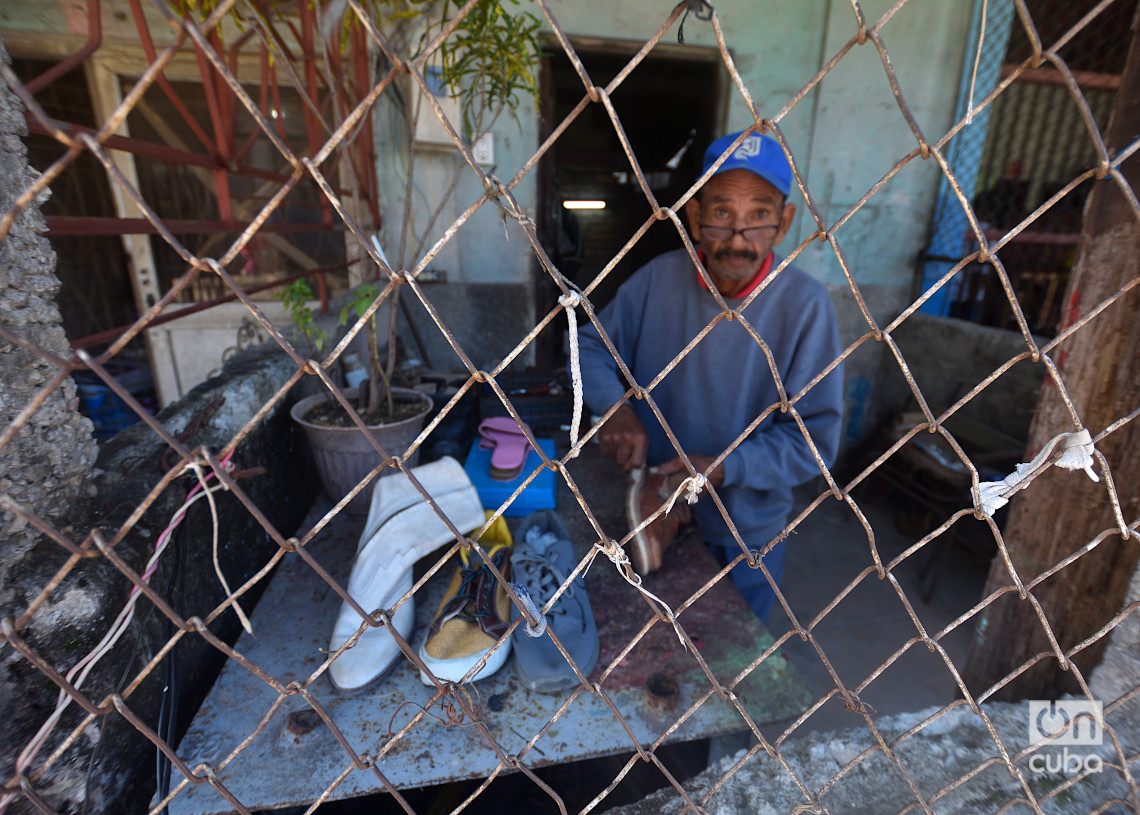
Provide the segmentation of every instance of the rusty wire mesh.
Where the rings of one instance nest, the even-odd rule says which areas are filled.
[[[486,383],[517,421],[522,418],[499,380],[510,364],[548,327],[562,325],[563,312],[578,309],[600,329],[590,296],[625,254],[656,221],[672,221],[696,264],[695,250],[677,212],[698,191],[704,178],[697,179],[678,201],[660,202],[655,196],[624,133],[622,121],[610,97],[653,48],[671,32],[688,8],[684,2],[663,18],[657,32],[606,87],[596,87],[547,3],[537,0],[545,22],[582,80],[582,101],[511,179],[504,182],[486,174],[457,130],[457,123],[449,122],[428,87],[424,69],[434,47],[410,61],[398,52],[365,9],[355,0],[350,0],[351,11],[376,47],[385,54],[392,66],[328,136],[320,150],[311,156],[297,153],[278,137],[273,122],[266,119],[227,64],[215,58],[214,68],[237,100],[276,147],[291,173],[238,238],[217,256],[200,257],[187,250],[111,160],[105,141],[148,87],[159,80],[163,67],[181,50],[197,44],[201,54],[214,55],[207,38],[215,23],[242,6],[235,0],[220,3],[207,20],[197,25],[156,0],[155,8],[178,33],[170,47],[160,53],[115,112],[96,133],[67,133],[56,128],[53,135],[67,150],[54,166],[26,188],[0,221],[0,240],[7,236],[15,220],[81,152],[94,155],[115,178],[123,194],[134,201],[162,238],[184,261],[188,269],[164,297],[125,334],[96,358],[79,351],[72,359],[59,359],[5,327],[4,338],[55,366],[58,371],[0,434],[0,448],[9,444],[71,371],[90,369],[131,406],[172,451],[176,460],[121,527],[111,530],[93,529],[82,538],[56,528],[35,514],[8,501],[4,506],[43,532],[50,544],[70,555],[28,607],[7,610],[3,625],[4,648],[15,649],[44,679],[61,690],[60,706],[45,718],[39,735],[23,748],[12,775],[4,778],[0,810],[19,801],[45,811],[55,811],[37,790],[37,782],[65,755],[90,725],[104,717],[121,717],[164,753],[186,780],[173,786],[166,800],[154,803],[156,812],[191,784],[211,784],[237,812],[249,810],[227,786],[224,770],[256,738],[289,697],[301,696],[334,735],[343,751],[343,774],[326,788],[315,792],[313,808],[334,795],[343,778],[357,768],[372,773],[381,787],[408,811],[413,811],[383,773],[383,757],[401,738],[409,738],[426,712],[422,708],[373,753],[349,741],[313,691],[339,653],[330,653],[310,675],[285,682],[249,660],[210,631],[208,624],[228,609],[240,609],[238,601],[269,576],[274,566],[286,557],[300,558],[318,572],[333,592],[375,626],[392,626],[389,612],[370,615],[310,556],[307,546],[353,496],[349,495],[311,528],[301,530],[295,538],[284,534],[266,519],[227,464],[233,453],[269,412],[285,402],[291,388],[304,377],[319,379],[353,418],[363,432],[364,425],[332,373],[348,343],[398,289],[420,301],[467,370],[468,379],[440,416],[444,417],[467,391]],[[640,743],[618,709],[610,703],[612,718],[607,726],[623,729],[629,736],[630,761],[590,808],[600,805],[636,762],[656,764],[691,812],[704,812],[719,786],[760,752],[779,760],[802,792],[803,811],[828,811],[821,799],[830,788],[842,785],[852,769],[878,752],[889,758],[912,786],[916,809],[930,813],[938,808],[938,801],[992,764],[1004,767],[1020,781],[1020,798],[997,802],[1003,812],[1019,803],[1038,812],[1045,801],[1063,794],[1068,784],[1043,791],[1030,785],[1016,762],[1027,754],[1004,744],[979,705],[1018,675],[1020,669],[979,695],[971,692],[939,642],[954,630],[974,623],[982,612],[1008,591],[1015,591],[1032,604],[1037,585],[1071,566],[1113,534],[1137,539],[1137,520],[1126,517],[1104,456],[1096,454],[1096,468],[1104,477],[1104,499],[1110,502],[1116,522],[1064,560],[1051,565],[1030,581],[1018,574],[998,526],[988,519],[999,557],[1008,570],[1009,586],[981,598],[969,611],[942,631],[926,631],[895,574],[901,564],[948,533],[954,522],[977,511],[964,509],[889,563],[880,559],[873,531],[852,493],[920,432],[940,433],[970,473],[976,502],[980,472],[943,423],[993,383],[1008,368],[1026,358],[1045,367],[1048,378],[1065,400],[1073,430],[1085,427],[1066,391],[1066,382],[1053,359],[1063,341],[1081,331],[1105,309],[1117,307],[1139,280],[1138,276],[1042,346],[1032,333],[996,252],[1026,229],[1083,180],[1095,177],[1116,185],[1126,198],[1134,217],[1140,218],[1140,207],[1119,166],[1134,153],[1135,144],[1111,155],[1078,84],[1057,51],[1107,3],[1099,6],[1055,43],[1041,43],[1034,33],[1033,19],[1019,3],[1019,25],[1024,26],[1035,53],[984,98],[975,99],[972,115],[990,105],[1017,78],[1018,72],[1050,62],[1061,75],[1073,102],[1082,112],[1098,161],[996,242],[987,241],[971,207],[969,191],[960,188],[942,150],[967,123],[964,119],[936,138],[922,132],[898,83],[881,31],[906,2],[901,0],[876,22],[865,19],[858,1],[851,1],[851,37],[780,111],[759,110],[731,58],[731,43],[714,11],[710,20],[725,69],[752,116],[754,127],[777,137],[795,163],[794,151],[781,134],[780,122],[857,48],[877,50],[902,116],[914,137],[914,149],[898,159],[892,168],[834,223],[826,223],[801,173],[795,168],[795,182],[815,229],[787,255],[789,264],[813,242],[826,242],[835,254],[865,324],[864,333],[799,393],[783,393],[779,403],[761,407],[753,427],[776,410],[796,416],[796,403],[822,378],[866,343],[885,342],[921,409],[925,420],[908,429],[894,444],[847,483],[840,483],[821,459],[801,422],[805,443],[811,448],[827,488],[788,524],[787,531],[792,531],[824,502],[839,501],[860,521],[874,566],[867,568],[811,620],[798,620],[777,588],[778,599],[793,624],[766,652],[756,654],[746,674],[774,657],[780,645],[795,637],[815,645],[820,660],[831,669],[827,654],[815,644],[812,630],[834,613],[844,596],[863,580],[887,580],[907,609],[915,629],[909,641],[897,643],[898,651],[857,687],[846,686],[832,670],[837,686],[828,694],[818,699],[775,740],[765,738],[745,707],[736,700],[734,689],[744,676],[718,676],[705,664],[685,629],[684,608],[664,609],[639,583],[621,549],[634,532],[602,527],[567,469],[567,463],[598,433],[597,427],[587,430],[560,459],[541,454],[544,465],[564,480],[593,527],[593,548],[579,566],[579,573],[589,568],[617,568],[653,612],[654,618],[620,653],[625,654],[654,626],[672,626],[681,642],[700,664],[708,687],[694,708],[715,697],[732,703],[740,717],[740,728],[750,730],[758,741],[749,754],[736,763],[705,798],[695,799],[668,773],[655,752],[694,710],[682,712],[654,743]],[[929,406],[891,334],[931,296],[925,293],[886,325],[880,325],[872,315],[856,280],[857,272],[848,265],[837,232],[879,193],[883,186],[911,162],[936,162],[970,221],[982,249],[953,267],[941,283],[947,286],[970,261],[990,263],[1001,282],[1025,344],[1025,350],[988,375],[939,416]],[[171,299],[199,276],[213,276],[229,291],[238,296],[265,333],[294,361],[296,372],[246,425],[219,449],[192,449],[140,407],[106,369],[106,364],[131,339],[141,333]],[[485,193],[462,212],[440,240],[404,269],[390,269],[367,238],[367,232],[329,179],[324,164],[401,74],[409,75],[439,117],[469,169],[482,182]],[[303,180],[319,186],[344,226],[380,271],[384,287],[368,311],[353,325],[345,339],[320,359],[311,359],[268,320],[227,269],[279,205],[287,192]],[[555,267],[539,239],[535,226],[512,193],[574,119],[592,106],[603,108],[624,147],[634,176],[653,212],[593,282],[577,292]],[[211,476],[242,503],[278,548],[260,572],[242,586],[229,587],[224,602],[204,616],[182,618],[148,581],[153,566],[126,562],[116,547],[171,484],[188,472],[205,488]],[[541,273],[550,279],[563,296],[558,307],[541,316],[511,354],[490,370],[479,370],[433,306],[429,290],[417,279],[444,246],[480,207],[495,207],[523,228]],[[28,643],[21,632],[82,559],[105,559],[131,587],[131,598],[122,613],[128,614],[133,603],[149,604],[173,624],[176,634],[152,653],[114,692],[100,699],[89,696],[81,686],[85,672],[76,673],[77,664],[50,664]],[[176,748],[160,739],[154,726],[132,710],[131,697],[140,684],[157,670],[165,654],[183,637],[202,637],[223,655],[253,673],[276,693],[276,702],[262,713],[261,724],[232,753],[216,765],[188,766]],[[919,645],[939,654],[960,689],[962,700],[948,705],[900,737],[888,741],[877,729],[875,717],[860,702],[859,693],[904,652]],[[984,719],[995,750],[993,759],[939,790],[917,790],[898,748],[916,732],[962,704]],[[877,747],[854,758],[820,789],[809,789],[781,757],[788,741],[815,710],[837,694],[849,709],[857,713],[876,739]],[[498,766],[486,781],[503,772],[522,771],[565,812],[557,793],[533,773],[534,749],[545,733],[580,695],[593,694],[608,702],[606,678],[615,665],[603,666],[600,679],[593,683],[579,671],[580,684],[555,709],[546,728],[527,736],[527,746],[512,755],[482,722],[470,695],[457,685],[437,684],[433,699],[454,718],[463,718],[477,727],[483,748],[497,756]],[[1112,729],[1112,712],[1138,692],[1135,688],[1118,700],[1106,700],[1106,729],[1117,749],[1109,770],[1125,780],[1126,796],[1104,806],[1140,813],[1137,784],[1131,772],[1136,758],[1125,754]],[[502,576],[482,548],[473,543],[483,529],[465,537],[443,516],[461,543],[449,548],[434,571],[455,560],[462,545],[483,559],[501,581]],[[1049,620],[1036,604],[1041,625],[1050,636],[1052,653],[1036,656],[1024,666],[1050,655],[1076,672],[1087,696],[1087,684],[1069,658],[1089,642],[1065,653],[1052,635]],[[631,387],[624,400],[645,399],[668,432],[668,422],[653,400],[656,380]],[[9,69],[4,70],[5,81],[49,130],[52,122],[40,113],[34,99]],[[392,458],[373,440],[386,463],[358,486],[355,493],[369,489],[373,478],[397,468],[406,474],[410,469],[403,458]],[[721,319],[737,319],[749,300],[734,309],[710,286],[720,305],[721,315],[693,340],[694,347]],[[740,539],[730,518],[724,516],[741,549],[734,564],[746,559],[768,574],[763,562]],[[1120,417],[1091,436],[1094,446],[1135,418],[1135,412]],[[1091,639],[1101,641],[1134,610],[1135,603],[1121,611]],[[69,704],[87,714],[62,725],[59,713]],[[423,668],[412,646],[391,629],[408,659]],[[746,430],[717,457],[719,463],[749,435]],[[435,427],[435,422],[422,432],[409,453],[420,447]],[[469,13],[479,0],[471,0],[457,11],[457,19]],[[714,487],[705,485],[709,497],[726,513]],[[628,381],[635,381],[620,357],[617,361]],[[754,340],[762,345],[762,328],[753,329]],[[102,651],[115,647],[114,640],[103,640]],[[688,602],[694,602],[708,589],[701,588]],[[773,364],[771,373],[778,384],[781,376]],[[670,432],[670,439],[684,457],[683,449]],[[451,32],[444,27],[435,46]],[[421,490],[428,501],[439,511],[431,495]],[[721,581],[728,575],[728,566],[717,575]],[[692,480],[702,475],[690,466]],[[600,419],[603,425],[617,406]],[[212,500],[209,488],[200,495]],[[485,785],[471,796],[476,799]],[[496,509],[497,518],[506,505]],[[519,600],[511,589],[512,602]],[[362,623],[359,634],[370,624]]]

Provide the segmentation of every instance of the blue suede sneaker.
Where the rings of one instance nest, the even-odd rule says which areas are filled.
[[[567,579],[577,564],[569,534],[555,513],[550,510],[540,510],[525,518],[516,533],[511,563],[513,585],[526,591],[536,608],[541,609]],[[580,575],[573,581],[547,615],[547,623],[583,675],[588,675],[596,663],[599,650],[598,633],[583,581]],[[529,634],[524,619],[513,635],[513,646],[516,656],[516,673],[527,688],[540,692],[556,692],[574,687],[580,682],[566,659],[545,632],[540,637]],[[522,616],[518,608],[512,605],[512,622]]]

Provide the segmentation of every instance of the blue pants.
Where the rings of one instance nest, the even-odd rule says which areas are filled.
[[[775,600],[775,595],[763,571],[759,568],[752,569],[746,561],[741,561],[730,571],[730,577],[750,607],[761,621],[766,623]],[[778,586],[781,583],[785,560],[785,541],[781,540],[763,558],[763,563]],[[734,541],[728,546],[710,543],[708,548],[722,568],[741,553],[739,547]]]

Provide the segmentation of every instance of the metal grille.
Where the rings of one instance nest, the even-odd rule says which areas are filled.
[[[1030,40],[1015,20],[1011,4],[1006,15],[991,22],[991,36],[1008,35],[991,46],[990,67],[1003,80],[1017,76],[993,103],[985,139],[973,141],[958,152],[955,162],[973,164],[976,184],[968,188],[976,214],[993,241],[1011,229],[1097,160],[1082,117],[1086,111],[1073,103],[1059,73],[1046,66],[1022,71],[1016,69],[1033,55]],[[1054,203],[1000,252],[1031,330],[1040,336],[1053,337],[1062,316],[1062,298],[1075,258],[1083,205],[1093,184],[1089,181]],[[1084,10],[1077,6],[1039,0],[1027,4],[1043,41],[1056,41],[1064,32],[1074,30],[1065,48],[1065,58],[1098,128],[1106,130],[1125,57],[1134,4],[1115,3],[1087,25],[1073,29]],[[972,264],[954,285],[946,313],[986,325],[1013,329],[1016,321],[997,280],[984,264]],[[956,260],[977,248],[961,221],[956,221],[957,233],[949,237]]]
[[[881,31],[906,2],[894,4],[879,20],[868,20],[858,2],[851,2],[851,37],[823,66],[815,77],[780,111],[760,111],[729,55],[732,41],[714,10],[698,0],[680,4],[664,17],[657,32],[606,87],[595,87],[546,1],[537,0],[545,23],[577,70],[583,85],[581,102],[513,178],[504,181],[486,174],[453,122],[449,122],[430,91],[425,69],[432,54],[454,30],[454,25],[441,27],[430,47],[413,60],[406,59],[399,45],[390,41],[373,16],[354,0],[349,0],[349,15],[355,19],[354,36],[385,55],[388,67],[354,98],[338,98],[339,113],[309,151],[292,150],[259,104],[236,78],[232,63],[219,57],[213,39],[216,23],[245,8],[235,0],[219,3],[206,20],[197,24],[158,2],[153,9],[178,33],[173,45],[155,55],[150,67],[98,131],[60,130],[40,109],[31,93],[6,67],[3,72],[7,84],[23,101],[33,118],[66,149],[60,159],[21,193],[0,221],[0,241],[9,235],[14,223],[62,171],[83,155],[94,155],[114,176],[122,194],[132,200],[145,220],[187,267],[158,301],[98,358],[79,352],[71,359],[60,359],[7,325],[0,332],[5,340],[54,365],[58,371],[0,434],[0,450],[34,420],[38,409],[72,371],[87,370],[97,375],[139,413],[140,417],[169,448],[161,478],[120,527],[105,533],[97,529],[82,537],[55,527],[34,512],[5,498],[3,506],[10,513],[43,532],[46,544],[69,554],[61,568],[45,582],[42,592],[21,608],[9,609],[3,623],[4,648],[15,649],[40,680],[60,689],[59,707],[43,713],[39,735],[23,747],[10,775],[5,777],[0,809],[23,804],[49,813],[55,809],[38,791],[38,782],[80,742],[91,726],[110,717],[125,721],[161,752],[186,779],[172,788],[167,799],[154,804],[156,812],[193,784],[210,784],[239,812],[249,811],[228,787],[225,761],[215,766],[187,766],[177,748],[160,738],[153,722],[145,721],[132,707],[132,695],[147,678],[157,675],[166,653],[182,638],[202,638],[227,659],[238,662],[272,689],[278,701],[264,713],[264,724],[285,700],[300,696],[336,739],[344,771],[341,777],[321,793],[321,799],[334,795],[337,786],[352,770],[368,771],[404,810],[413,811],[383,773],[383,759],[427,714],[416,714],[374,753],[347,739],[312,691],[338,654],[329,654],[309,675],[285,681],[251,662],[211,632],[208,623],[251,593],[286,555],[301,559],[328,583],[329,589],[378,626],[392,626],[389,613],[370,615],[352,601],[344,586],[331,579],[306,548],[328,519],[290,538],[268,521],[226,463],[273,409],[283,404],[292,386],[307,376],[320,381],[352,416],[363,433],[365,427],[331,372],[348,345],[346,340],[314,360],[269,322],[229,267],[272,221],[289,194],[304,181],[319,188],[328,207],[330,221],[354,237],[358,256],[366,256],[379,270],[383,288],[364,316],[351,329],[350,338],[360,332],[370,315],[399,292],[418,301],[427,310],[459,359],[467,366],[467,377],[455,399],[442,410],[444,418],[468,390],[487,384],[517,420],[521,416],[499,380],[509,365],[543,331],[578,313],[598,326],[590,297],[616,263],[651,225],[670,220],[696,263],[696,252],[677,213],[701,186],[699,179],[676,201],[658,201],[642,171],[609,98],[630,71],[636,70],[654,45],[666,38],[691,9],[690,27],[707,12],[725,68],[753,116],[755,127],[773,134],[786,148],[779,125],[830,72],[841,70],[845,57],[856,49],[877,50],[898,103],[898,112],[914,135],[915,148],[899,158],[886,175],[833,224],[820,219],[813,192],[797,174],[796,181],[815,231],[790,253],[790,263],[812,242],[827,242],[838,259],[864,323],[864,333],[833,362],[833,368],[866,343],[885,342],[918,403],[922,416],[895,444],[851,480],[841,484],[816,453],[824,490],[787,528],[792,531],[826,501],[841,502],[867,531],[864,542],[875,565],[860,575],[854,584],[874,577],[888,582],[906,607],[916,629],[901,650],[919,644],[939,654],[961,688],[962,700],[949,704],[910,731],[889,740],[879,733],[873,713],[862,706],[857,688],[845,686],[837,677],[834,691],[818,700],[776,740],[767,740],[733,691],[745,676],[718,676],[708,667],[686,629],[683,608],[666,610],[640,586],[621,547],[630,535],[601,525],[565,465],[599,432],[593,428],[574,441],[571,451],[559,459],[542,454],[544,465],[564,481],[593,526],[593,548],[578,568],[615,569],[638,591],[654,615],[653,623],[634,635],[626,651],[657,626],[671,628],[679,642],[701,665],[708,686],[697,707],[715,698],[727,701],[740,717],[740,725],[754,734],[757,744],[707,795],[696,799],[667,773],[656,752],[664,740],[641,744],[614,705],[605,726],[618,729],[630,737],[631,762],[588,809],[601,805],[628,769],[639,761],[655,765],[669,778],[677,796],[691,812],[710,812],[717,788],[748,761],[764,752],[779,763],[803,797],[799,812],[829,811],[822,798],[830,789],[847,784],[857,767],[883,759],[907,780],[915,798],[902,811],[937,812],[939,800],[968,784],[990,766],[999,767],[1017,779],[1019,792],[1008,800],[994,802],[994,811],[1015,811],[1019,807],[1038,812],[1064,797],[1071,786],[1089,778],[1087,771],[1046,790],[1031,783],[1024,766],[1032,752],[1004,743],[981,704],[996,695],[1029,666],[1053,658],[1073,672],[1086,697],[1091,699],[1086,681],[1071,658],[1090,644],[1089,640],[1063,650],[1036,595],[1050,577],[1076,570],[1083,558],[1111,537],[1120,536],[1133,546],[1139,538],[1136,519],[1126,516],[1118,490],[1136,487],[1113,482],[1108,461],[1095,448],[1127,428],[1137,412],[1123,413],[1100,427],[1090,427],[1093,465],[1103,478],[1097,499],[1109,505],[1114,522],[1055,563],[1041,564],[1036,578],[1027,578],[993,520],[982,511],[986,497],[977,468],[944,423],[1017,361],[1030,360],[1045,367],[1049,383],[1061,397],[1071,430],[1085,429],[1056,360],[1064,341],[1088,330],[1100,314],[1112,309],[1132,308],[1138,276],[1106,295],[1100,303],[1084,303],[1083,315],[1063,328],[1054,340],[1041,345],[1029,330],[1034,321],[1023,310],[999,256],[1002,249],[1066,202],[1084,180],[1102,178],[1123,194],[1134,218],[1140,218],[1140,206],[1120,167],[1133,154],[1135,143],[1114,154],[1108,151],[1102,131],[1103,119],[1061,55],[1063,44],[1113,4],[1102,3],[1050,40],[1038,39],[1033,15],[1020,3],[1014,25],[1023,27],[1028,45],[1026,56],[989,95],[975,100],[975,114],[1016,95],[1014,80],[1041,64],[1050,64],[1061,81],[1055,88],[1080,115],[1087,160],[1059,191],[997,237],[990,238],[979,222],[969,191],[961,189],[943,156],[943,147],[967,124],[960,120],[945,134],[926,134],[919,126],[897,80]],[[929,292],[884,326],[872,317],[835,234],[845,222],[876,197],[884,183],[913,161],[938,164],[981,247],[948,270],[941,285],[951,286],[973,262],[987,264],[1001,284],[1012,319],[1025,341],[1025,351],[984,378],[941,416],[932,412],[891,335],[930,296]],[[220,81],[213,91],[230,93],[228,104],[242,109],[278,151],[283,172],[269,184],[266,197],[248,210],[248,226],[227,245],[218,245],[213,255],[193,252],[157,211],[156,206],[116,167],[107,144],[116,124],[128,116],[147,92],[161,81],[162,69],[179,54],[194,49],[201,59],[208,59]],[[295,364],[295,373],[230,440],[216,449],[192,449],[138,405],[107,371],[108,364],[130,339],[144,330],[158,315],[161,308],[200,278],[241,300],[264,332],[285,351]],[[486,192],[456,218],[440,242],[416,255],[404,270],[391,268],[367,239],[371,215],[357,207],[328,165],[331,158],[350,140],[360,138],[360,129],[379,98],[392,90],[400,76],[410,77],[443,125],[469,172],[478,176]],[[574,289],[551,262],[528,215],[512,193],[560,135],[565,125],[588,109],[604,110],[627,151],[631,172],[651,208],[642,228],[608,267],[579,291]],[[457,336],[443,322],[432,302],[431,291],[418,279],[446,243],[482,207],[497,207],[503,217],[518,223],[528,239],[540,271],[563,294],[559,306],[540,316],[532,331],[500,365],[485,371],[475,368]],[[115,546],[140,523],[166,489],[185,474],[192,474],[205,489],[210,480],[231,492],[260,524],[276,549],[265,568],[243,585],[233,587],[224,601],[206,615],[186,618],[173,609],[150,582],[151,565],[127,561]],[[112,692],[101,698],[92,697],[83,686],[87,666],[118,646],[112,633],[120,623],[104,619],[99,634],[107,634],[98,650],[69,664],[50,664],[23,633],[35,613],[51,601],[83,559],[94,559],[119,572],[127,599],[120,617],[144,606],[170,621],[174,632],[168,641],[137,657],[130,671]],[[940,435],[969,473],[975,507],[963,510],[890,563],[879,559],[873,532],[851,491],[871,477],[909,441],[925,431]],[[1005,587],[992,589],[964,616],[943,632],[926,631],[894,573],[903,561],[935,543],[957,521],[974,515],[989,526],[997,547],[999,570],[1004,570]],[[983,692],[971,694],[939,642],[951,630],[975,623],[999,598],[1012,591],[1034,608],[1049,641],[1047,649]],[[837,694],[875,736],[875,747],[851,758],[821,789],[808,788],[786,757],[793,738],[809,714]],[[919,790],[910,780],[913,761],[928,760],[906,754],[905,746],[915,733],[964,708],[981,718],[995,757],[936,790]],[[470,695],[460,685],[438,685],[435,700],[444,709],[474,725],[476,748],[494,756],[498,766],[488,779],[509,770],[524,773],[563,811],[558,795],[529,768],[542,732],[524,734],[528,747],[512,754],[481,721]],[[1136,757],[1125,752],[1114,728],[1114,716],[1140,689],[1137,685],[1116,700],[1105,700],[1105,730],[1113,747],[1103,775],[1113,777],[1123,791],[1099,805],[1094,812],[1140,812],[1135,776]],[[794,636],[813,643],[812,628],[829,615],[840,614],[839,605],[850,586],[833,599],[814,620],[798,620],[778,593],[778,599],[792,621],[792,628],[767,651],[756,654],[744,673],[751,673],[776,657],[778,646]],[[555,711],[548,726],[555,726],[566,707],[583,694],[609,701],[605,678],[616,665],[609,665],[596,683],[580,675],[580,684]],[[779,410],[796,416],[796,402],[828,373],[824,371],[800,393],[785,393],[778,404],[765,406],[757,419]],[[654,401],[654,382],[641,382],[630,389],[625,400],[644,399],[668,427]],[[1134,602],[1097,630],[1090,642],[1102,642],[1137,608]],[[503,580],[484,549],[473,543],[483,529],[466,538],[453,529],[461,543]],[[700,473],[691,468],[689,487],[703,491],[725,512],[715,488],[703,484]],[[272,30],[262,25],[246,30],[249,42],[273,42]],[[747,560],[764,571],[763,562],[737,537],[741,550],[735,562]],[[388,467],[408,473],[406,458],[393,458],[377,445]],[[1048,458],[1014,489],[1025,489],[1047,469]],[[481,0],[471,0],[455,10],[454,21],[474,12]],[[722,319],[740,319],[740,314],[721,299]],[[420,665],[416,652],[395,633],[408,659]],[[1017,123],[1005,124],[1000,113],[995,142]],[[1064,502],[1066,493],[1056,485],[1057,494],[1034,499]],[[746,434],[734,440],[720,457],[720,461],[745,440]],[[411,452],[419,448],[434,428],[434,423],[416,440]],[[694,711],[682,711],[670,731],[680,726]],[[239,754],[258,736],[256,729],[237,750]],[[450,548],[444,561],[457,559],[459,546]],[[690,602],[707,592],[708,586],[696,590]],[[697,343],[713,328],[712,324],[695,339]],[[613,415],[613,409],[600,419],[603,424]],[[302,97],[304,82],[295,76]],[[718,580],[727,578],[728,568],[719,573]],[[866,801],[866,808],[875,810],[875,801]],[[623,360],[617,362],[632,380]],[[820,650],[819,657],[828,665],[827,655]],[[773,366],[772,374],[779,383],[779,373]],[[805,430],[804,443],[813,445]],[[512,603],[520,600],[511,590]]]

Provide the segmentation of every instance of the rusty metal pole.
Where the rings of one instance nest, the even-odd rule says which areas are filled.
[[[1066,340],[1053,355],[1074,408],[1094,438],[1115,421],[1136,411],[1140,400],[1140,289],[1136,286]],[[1104,477],[1098,485],[1083,476],[1053,468],[1013,501],[1004,539],[1021,580],[1028,582],[1109,530],[1118,528]],[[1052,652],[1040,619],[1028,601],[1011,592],[998,599],[981,614],[963,675],[972,693],[983,693],[1029,662],[1034,663],[994,693],[996,699],[1051,698],[1081,690],[1072,670],[1065,670]],[[1033,589],[1061,649],[1067,652],[1094,635],[1121,611],[1130,579],[1137,566],[1140,540],[1112,532],[1102,543]],[[1136,279],[1140,249],[1140,224],[1116,181],[1110,177],[1096,182],[1085,210],[1078,259],[1068,285],[1063,330]],[[1132,420],[1099,441],[1096,446],[1109,462],[1125,523],[1132,524],[1140,514],[1140,421]],[[1131,143],[1140,129],[1140,13],[1133,24],[1133,37],[1105,141],[1111,157]],[[1075,429],[1056,384],[1045,378],[1029,438],[1029,456],[1057,434]],[[1086,679],[1101,657],[1108,638],[1103,637],[1074,656],[1072,661]],[[1001,558],[994,559],[984,596],[1012,584]],[[1119,168],[1133,191],[1140,189],[1140,163],[1134,155]]]

